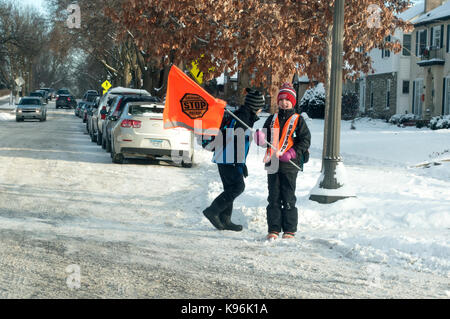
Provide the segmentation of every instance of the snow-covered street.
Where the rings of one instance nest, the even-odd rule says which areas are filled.
[[[246,180],[246,190],[235,202],[232,220],[244,226],[243,232],[216,231],[201,213],[222,190],[216,165],[211,162],[211,153],[197,148],[192,169],[131,159],[122,165],[112,164],[110,155],[90,140],[80,119],[74,116],[72,110],[55,110],[52,101],[48,106],[48,120],[44,122],[16,122],[11,114],[0,112],[0,298],[450,298],[450,160],[450,130],[400,128],[378,120],[360,119],[355,122],[356,130],[350,130],[350,122],[342,122],[341,151],[349,182],[358,196],[325,205],[308,200],[310,191],[315,185],[320,175],[323,135],[323,120],[308,121],[312,136],[311,159],[297,180],[297,205],[299,209],[299,232],[294,240],[264,241],[266,233],[267,178],[262,161],[264,151],[253,143],[248,160],[249,176]],[[78,288],[68,284],[74,264],[82,278]],[[261,127],[265,117],[256,124]]]

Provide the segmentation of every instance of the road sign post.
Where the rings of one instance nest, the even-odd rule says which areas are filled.
[[[325,150],[323,161],[323,171],[317,186],[311,191],[310,200],[325,204],[332,203],[344,198],[355,197],[352,189],[345,184],[345,172],[340,155],[340,136],[342,81],[343,57],[344,19],[344,12],[345,0],[335,0],[334,15],[332,45],[332,61],[330,91],[330,109],[325,122],[324,133],[327,137],[327,142],[324,146]]]

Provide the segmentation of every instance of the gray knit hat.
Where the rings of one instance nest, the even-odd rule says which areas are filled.
[[[255,113],[257,112],[265,106],[265,100],[264,95],[260,92],[259,91],[248,88],[246,88],[247,95],[245,97],[244,105],[248,107],[250,109]]]

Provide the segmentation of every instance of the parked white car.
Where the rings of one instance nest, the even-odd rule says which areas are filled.
[[[111,140],[111,155],[113,163],[123,163],[125,158],[130,157],[161,159],[171,161],[184,167],[192,167],[194,148],[194,137],[193,132],[183,128],[168,129],[164,129],[163,124],[163,117],[164,103],[135,102],[128,102],[116,124],[112,129]]]

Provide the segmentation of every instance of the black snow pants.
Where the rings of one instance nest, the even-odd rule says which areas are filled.
[[[224,191],[211,203],[210,208],[215,212],[219,214],[225,211],[231,215],[234,200],[241,194],[242,194],[245,188],[244,177],[245,166],[242,164],[217,164],[219,172],[223,186]]]
[[[296,195],[295,197],[296,182],[298,171],[294,170],[287,172],[283,172],[279,170],[277,173],[272,174],[268,174],[268,190],[269,194],[268,199],[267,214],[268,232],[291,232],[295,233],[297,231],[298,213],[296,206]]]

